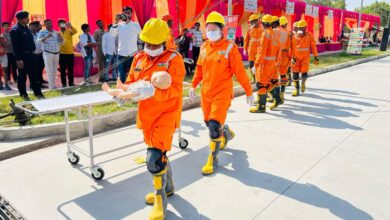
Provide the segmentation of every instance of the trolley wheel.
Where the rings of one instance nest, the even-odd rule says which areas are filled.
[[[182,138],[179,140],[179,147],[182,149],[186,149],[187,148],[189,143],[188,142],[186,139]]]
[[[73,165],[75,165],[79,163],[80,159],[80,158],[77,154],[73,152],[71,155],[68,155],[68,161]]]
[[[92,177],[96,180],[100,180],[103,179],[104,175],[105,174],[103,169],[101,168],[96,168],[98,169],[94,169],[91,173]]]

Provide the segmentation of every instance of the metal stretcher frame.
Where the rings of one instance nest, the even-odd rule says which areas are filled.
[[[90,159],[90,169],[92,177],[97,180],[101,180],[104,176],[104,170],[95,164],[95,157],[97,157],[111,153],[123,149],[121,148],[115,149],[96,154],[94,153],[93,134],[93,124],[94,118],[92,108],[95,105],[111,103],[116,102],[116,100],[105,92],[100,91],[98,92],[94,92],[72,95],[58,97],[49,99],[29,101],[18,103],[17,102],[16,107],[22,110],[35,115],[41,115],[60,112],[64,111],[65,130],[67,146],[67,153],[68,161],[73,165],[78,164],[80,158],[74,151],[78,152]],[[69,117],[69,111],[82,107],[88,107],[88,130],[89,152],[86,152],[72,143],[70,136]],[[179,136],[178,139],[180,148],[185,149],[188,145],[188,141],[181,136],[181,130],[179,127],[178,132]],[[37,110],[32,110],[25,107],[27,105],[31,105]]]

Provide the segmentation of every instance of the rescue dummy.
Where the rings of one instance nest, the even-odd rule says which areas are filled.
[[[166,215],[167,203],[167,196],[174,194],[174,187],[172,177],[172,173],[167,153],[171,148],[173,134],[178,127],[182,108],[182,85],[185,75],[185,70],[183,58],[175,51],[171,50],[165,48],[165,43],[168,37],[170,31],[168,25],[161,19],[151,18],[145,25],[139,36],[141,40],[145,43],[144,51],[136,55],[133,62],[127,79],[124,85],[118,85],[119,89],[127,91],[130,90],[138,101],[137,127],[143,131],[145,144],[148,146],[147,151],[146,165],[148,170],[153,176],[153,183],[155,192],[147,194],[145,199],[147,204],[154,205],[150,214],[149,219],[157,220],[164,219]],[[158,85],[165,74],[159,71],[164,71],[170,75],[171,81],[170,86],[165,89],[161,89],[154,85]],[[144,85],[132,88],[133,85],[140,82]],[[161,82],[166,87],[169,83]],[[123,99],[135,99],[127,97]]]
[[[319,60],[316,45],[315,39],[311,33],[306,31],[307,23],[305,20],[300,20],[297,24],[298,31],[294,38],[292,42],[293,58],[293,69],[292,67],[293,75],[293,85],[295,89],[292,94],[292,96],[299,96],[301,92],[305,92],[306,88],[306,83],[308,76],[309,67],[310,61],[310,52],[312,52],[315,60],[315,64],[318,64]],[[300,83],[300,79],[299,75],[301,72],[301,85]]]
[[[257,52],[258,47],[260,42],[260,38],[263,31],[262,27],[259,24],[259,15],[257,14],[252,14],[249,18],[250,25],[251,25],[245,36],[244,43],[244,50],[243,52],[245,56],[249,56],[248,57],[249,64],[251,71],[254,66],[255,59]],[[253,84],[255,81],[255,72],[252,72],[253,77]]]
[[[252,105],[254,103],[251,86],[243,64],[242,59],[237,46],[232,42],[225,39],[222,33],[225,22],[224,18],[219,12],[211,12],[206,19],[206,35],[208,40],[203,43],[200,50],[200,54],[189,95],[192,100],[195,96],[195,89],[201,82],[201,103],[205,124],[209,130],[210,144],[210,153],[206,163],[202,168],[202,175],[208,175],[212,174],[216,171],[218,164],[218,155],[219,151],[225,148],[227,144],[235,135],[233,131],[225,123],[226,118],[233,96],[233,77],[234,75],[246,92],[248,105]]]
[[[264,31],[262,35],[259,48],[258,53],[256,57],[255,67],[256,71],[256,78],[257,82],[256,85],[258,89],[257,96],[257,105],[253,107],[248,110],[252,113],[262,113],[266,112],[266,105],[267,91],[271,92],[275,102],[271,105],[272,109],[283,103],[280,97],[280,90],[274,89],[274,86],[271,80],[276,71],[277,61],[279,54],[279,46],[277,36],[273,30],[271,25],[273,24],[272,16],[267,14],[263,16],[262,21]]]
[[[123,99],[124,97],[129,96],[129,98],[135,97],[134,91],[135,83],[134,84],[133,89],[132,87],[126,88],[129,90],[124,90],[125,86],[125,85],[121,83],[118,79],[116,89],[114,89],[110,88],[108,84],[104,83],[102,86],[102,90],[106,92],[110,95],[119,99]],[[168,89],[171,84],[172,80],[172,79],[169,73],[165,71],[159,71],[154,73],[153,72],[151,79],[151,83],[154,87],[162,90],[167,89]],[[142,85],[138,85],[136,86],[140,86]]]

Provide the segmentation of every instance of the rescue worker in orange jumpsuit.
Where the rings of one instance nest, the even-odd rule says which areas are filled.
[[[293,29],[290,35],[291,47],[291,52],[290,56],[291,56],[289,69],[288,72],[288,86],[291,86],[292,84],[292,80],[293,82],[291,71],[292,73],[293,62],[293,58],[292,60],[293,54],[293,42],[295,39],[295,37],[297,33],[298,29],[297,24],[299,22],[294,22],[293,25]]]
[[[171,30],[170,30],[168,38],[166,42],[166,48],[169,49],[173,50],[177,50],[177,46],[175,42],[175,39]],[[170,29],[172,29],[173,23],[172,25],[173,20],[172,16],[168,14],[169,15],[164,15],[162,18],[162,20],[166,21]]]
[[[293,44],[292,48],[293,50],[293,82],[295,89],[292,94],[292,96],[299,96],[301,92],[305,92],[308,75],[310,60],[310,51],[314,54],[315,64],[318,64],[319,60],[316,46],[316,42],[312,34],[306,31],[307,23],[305,20],[300,20],[297,24],[298,29],[297,34],[292,42]],[[301,72],[301,79],[302,83],[300,86],[300,82],[299,75]]]
[[[244,43],[244,50],[243,52],[246,57],[247,55],[251,71],[254,66],[255,58],[257,53],[257,49],[259,45],[260,41],[260,38],[263,31],[262,27],[259,24],[259,15],[257,14],[253,14],[249,17],[249,21],[251,25],[250,29],[247,32],[245,36]],[[252,72],[253,76],[253,81],[255,81],[255,72]]]
[[[203,43],[201,47],[200,54],[189,95],[192,100],[195,96],[195,89],[201,82],[201,104],[205,123],[209,130],[210,144],[210,153],[206,163],[202,168],[202,175],[208,175],[212,174],[216,171],[218,164],[218,155],[219,151],[225,148],[227,144],[235,135],[233,131],[224,123],[233,97],[233,75],[245,90],[247,97],[247,104],[252,105],[254,101],[250,82],[245,70],[239,50],[235,43],[228,40],[223,37],[222,31],[225,24],[225,18],[219,13],[214,11],[209,14],[206,20],[206,37],[209,39]]]
[[[271,110],[275,108],[282,103],[280,96],[280,90],[274,89],[271,80],[272,77],[275,72],[278,57],[280,52],[278,42],[277,36],[272,29],[272,16],[268,14],[263,16],[262,21],[264,31],[261,38],[260,44],[256,58],[255,67],[258,92],[257,96],[259,96],[257,100],[258,104],[250,109],[251,113],[266,113],[266,105],[267,91],[270,91],[275,99],[273,104],[271,106]]]
[[[289,69],[291,61],[291,39],[292,35],[291,34],[287,29],[287,27],[288,21],[286,17],[283,16],[279,18],[279,24],[280,26],[276,28],[278,30],[279,36],[279,41],[281,45],[281,53],[278,71],[279,71],[280,76],[280,80],[281,88],[280,97],[284,100],[285,89],[288,84],[289,80],[287,77],[287,73]]]
[[[279,69],[279,65],[281,61],[281,57],[279,56],[278,55],[276,65],[273,73],[271,77],[271,82],[273,86],[273,90],[274,89],[280,90],[279,73],[278,71]],[[278,44],[278,49],[281,50],[280,36],[281,34],[278,28],[279,26],[279,18],[276,16],[272,16],[272,23],[271,25],[274,32],[276,36]],[[271,91],[268,92],[267,101],[267,102],[274,103],[275,101],[275,100]]]
[[[149,193],[146,197],[146,203],[155,205],[150,215],[149,219],[157,220],[164,219],[166,213],[167,203],[167,196],[173,195],[174,189],[172,177],[172,173],[167,153],[171,148],[173,135],[178,127],[182,109],[182,85],[185,75],[185,70],[183,58],[178,52],[165,48],[165,42],[167,41],[170,31],[167,23],[160,19],[152,18],[145,25],[139,36],[142,41],[146,43],[143,51],[136,55],[124,87],[122,89],[130,89],[132,84],[144,80],[144,84],[149,85],[141,88],[134,92],[137,96],[133,100],[138,101],[139,109],[137,119],[137,128],[142,129],[145,143],[148,146],[146,163],[148,171],[153,175],[153,181],[155,193]],[[165,71],[171,75],[171,85],[166,89],[162,89],[154,88],[150,82],[154,72]]]

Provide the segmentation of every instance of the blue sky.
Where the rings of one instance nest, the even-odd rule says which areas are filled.
[[[361,1],[362,0],[346,0],[347,7],[348,8],[346,9],[351,11],[355,9],[356,8],[360,7]],[[376,0],[363,0],[363,5],[365,6],[375,2]],[[390,0],[384,0],[385,2],[389,2],[390,4]],[[377,0],[379,1],[384,1],[382,0]]]

